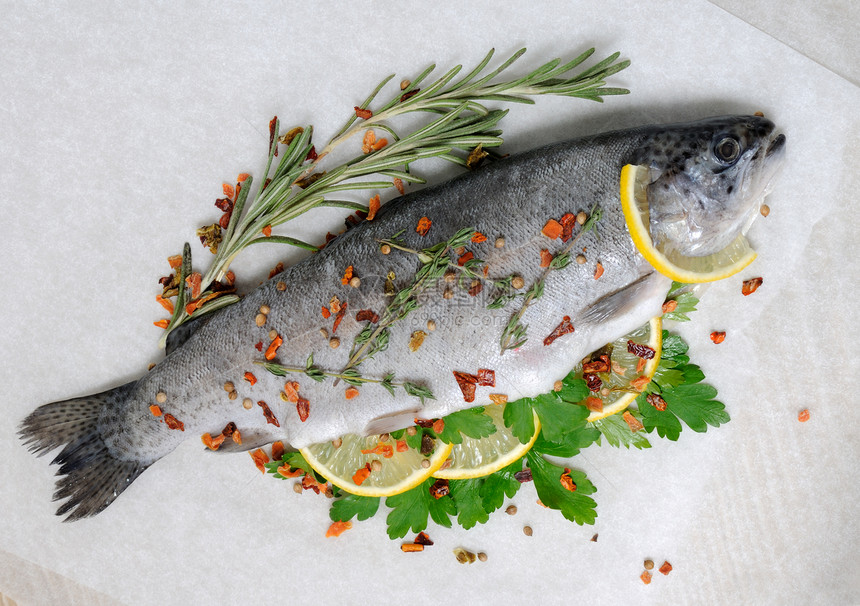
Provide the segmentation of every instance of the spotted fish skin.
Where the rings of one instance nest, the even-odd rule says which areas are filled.
[[[354,433],[374,433],[412,424],[414,418],[438,418],[462,409],[490,403],[489,394],[505,394],[511,399],[545,393],[585,355],[657,316],[672,281],[655,272],[637,251],[628,234],[619,201],[619,174],[625,163],[645,164],[655,173],[655,187],[680,180],[698,205],[705,197],[695,188],[712,182],[696,173],[713,172],[708,156],[716,138],[741,133],[750,173],[762,173],[763,167],[752,166],[754,155],[774,146],[774,124],[760,118],[740,115],[684,125],[639,128],[587,137],[515,155],[447,182],[389,201],[374,218],[347,231],[322,250],[281,273],[204,323],[142,379],[102,394],[42,406],[23,421],[21,435],[38,455],[63,445],[54,462],[60,464],[57,497],[68,499],[59,511],[73,520],[100,512],[145,469],[189,438],[218,434],[232,421],[243,435],[243,447],[226,440],[220,451],[230,452],[279,440],[296,448]],[[486,280],[476,295],[469,279],[463,284],[440,281],[421,292],[418,309],[391,326],[388,347],[357,367],[363,377],[380,379],[393,372],[395,382],[409,381],[430,389],[435,398],[422,401],[397,388],[393,397],[380,385],[362,384],[358,397],[346,400],[344,382],[314,381],[302,373],[278,378],[259,366],[273,330],[284,340],[274,361],[302,369],[310,355],[323,371],[338,372],[346,367],[355,337],[368,323],[356,321],[356,313],[367,308],[380,315],[391,300],[383,290],[391,271],[397,289],[409,287],[421,262],[416,254],[397,250],[382,255],[379,242],[398,235],[407,248],[419,250],[447,240],[466,227],[488,237],[484,242],[470,242],[467,249],[487,264],[489,280],[521,275],[527,289],[542,277],[541,250],[557,255],[567,246],[540,233],[547,221],[580,211],[601,213],[595,228],[580,236],[570,255],[584,254],[586,262],[551,271],[544,281],[544,295],[526,308],[521,318],[529,339],[516,350],[503,350],[499,340],[512,315],[523,305],[521,296],[499,310],[487,306],[501,291]],[[452,372],[474,373],[481,368],[495,370],[496,386],[478,388],[474,402],[466,402]],[[719,216],[747,212],[749,204],[739,193],[720,197],[711,203]],[[282,397],[285,379],[299,382],[299,395],[308,401],[309,415],[303,422],[294,403]],[[320,313],[335,295],[347,310],[334,334],[333,320]],[[172,429],[149,409],[163,393],[160,409],[183,423],[184,429]],[[544,340],[567,315],[575,331],[545,345]],[[358,289],[340,282],[349,265],[362,282]],[[417,330],[427,333],[421,346],[412,352],[408,343]],[[263,305],[270,307],[265,325],[259,328],[254,319]],[[321,327],[341,340],[336,350],[320,334]],[[425,216],[433,223],[425,236],[415,230]],[[223,385],[232,382],[239,397],[230,401]],[[273,412],[274,422],[264,416],[261,402]],[[88,402],[79,416],[74,403]],[[677,156],[671,152],[673,140],[682,151]],[[605,271],[595,278],[598,262]],[[665,204],[679,204],[663,195]],[[503,236],[504,247],[493,244]],[[252,372],[255,382],[244,380]]]

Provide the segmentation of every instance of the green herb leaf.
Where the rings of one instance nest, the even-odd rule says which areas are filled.
[[[628,425],[623,419],[620,414],[616,414],[594,421],[592,424],[606,440],[608,444],[614,447],[618,447],[623,446],[628,449],[632,446],[638,449],[650,448],[651,445],[646,436],[641,432],[633,432]]]
[[[485,509],[481,496],[480,490],[484,482],[483,478],[462,480],[451,480],[449,484],[450,494],[456,509],[458,523],[465,529],[469,529],[480,523],[486,523],[489,518],[489,514]]]
[[[512,498],[517,493],[522,484],[514,477],[515,473],[522,470],[524,458],[521,458],[508,466],[484,478],[479,490],[484,509],[487,513],[491,513],[503,505],[505,497]]]
[[[677,302],[677,307],[674,311],[666,313],[662,316],[664,320],[672,320],[682,322],[691,319],[686,314],[696,310],[696,306],[699,301],[699,299],[689,292],[684,292],[671,299]]]
[[[541,422],[541,434],[547,441],[554,442],[561,441],[565,433],[584,425],[589,414],[588,409],[582,406],[561,400],[554,392],[538,396],[535,400],[534,408]]]
[[[533,399],[529,398],[522,398],[517,400],[506,402],[503,414],[503,419],[506,427],[510,428],[512,433],[521,443],[525,444],[530,441],[535,432],[534,418],[532,409]]]
[[[588,524],[593,524],[597,516],[596,511],[596,502],[587,495],[593,494],[596,490],[592,483],[588,480],[585,473],[577,470],[571,470],[570,477],[576,485],[576,491],[569,491],[561,484],[560,479],[564,469],[547,461],[541,454],[531,451],[526,455],[537,493],[542,503],[550,508],[560,510],[566,519],[573,521],[579,525]]]
[[[601,434],[591,423],[584,423],[583,425],[575,429],[565,432],[557,441],[550,441],[541,433],[533,446],[532,450],[539,453],[547,455],[563,457],[573,457],[599,439]]]
[[[456,507],[449,495],[436,500],[429,492],[430,486],[435,480],[431,478],[418,486],[406,492],[386,498],[385,505],[392,509],[386,519],[388,526],[388,536],[393,539],[403,537],[411,530],[417,533],[427,528],[428,516],[441,526],[447,527],[451,526],[450,516],[457,514]]]
[[[443,442],[457,444],[461,444],[463,435],[473,438],[482,438],[495,433],[496,429],[492,419],[484,413],[483,407],[475,407],[450,414],[444,418],[445,425],[443,430],[438,436]]]
[[[378,509],[380,502],[380,498],[354,495],[355,494],[345,493],[344,497],[333,501],[329,514],[332,521],[348,521],[356,517],[360,521],[366,520],[374,516]]]

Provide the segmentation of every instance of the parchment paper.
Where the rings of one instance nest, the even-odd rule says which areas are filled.
[[[858,380],[856,168],[860,97],[856,86],[706,1],[651,4],[617,1],[597,3],[311,3],[175,5],[171,3],[7,5],[0,45],[0,198],[4,257],[2,355],[4,382],[0,453],[0,592],[22,605],[56,603],[141,604],[315,602],[354,604],[389,600],[523,603],[852,604],[860,602],[856,481]],[[284,124],[314,124],[318,143],[328,139],[382,76],[414,77],[427,64],[472,66],[493,46],[500,61],[524,45],[530,49],[513,73],[523,73],[552,57],[569,58],[594,45],[602,57],[618,49],[634,64],[613,80],[633,93],[601,104],[547,97],[533,106],[513,106],[502,124],[510,152],[578,135],[644,123],[694,119],[721,113],[764,111],[788,137],[788,160],[769,200],[771,215],[757,222],[750,237],[760,256],[744,273],[710,287],[691,323],[677,326],[733,418],[728,425],[699,435],[685,428],[677,444],[656,438],[645,452],[592,447],[572,461],[597,484],[598,519],[595,527],[580,527],[537,505],[531,486],[516,495],[517,516],[495,513],[488,524],[469,531],[429,526],[436,545],[419,554],[402,554],[379,515],[335,539],[325,539],[329,502],[258,474],[247,455],[211,456],[193,439],[145,472],[114,505],[96,518],[66,525],[53,515],[54,468],[29,454],[15,435],[20,420],[41,403],[104,390],[141,375],[161,355],[153,322],[164,314],[154,300],[168,257],[190,239],[198,261],[207,258],[193,230],[219,218],[212,203],[239,172],[261,172],[268,139],[267,122],[276,113]],[[271,246],[247,251],[234,267],[242,287],[251,288],[280,260],[291,262],[301,255]],[[339,212],[321,211],[308,216],[289,233],[315,241],[343,224]],[[673,572],[645,587],[638,578],[645,558],[673,563]],[[488,562],[460,566],[450,551],[459,546],[488,553]],[[765,284],[751,297],[740,296],[741,280],[762,275]],[[456,172],[433,164],[419,170],[433,182]],[[707,337],[712,330],[726,330],[726,342],[716,347]],[[808,424],[796,421],[802,408],[812,410]]]

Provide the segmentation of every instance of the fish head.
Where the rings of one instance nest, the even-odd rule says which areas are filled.
[[[686,256],[705,256],[722,250],[740,234],[745,234],[758,214],[765,196],[769,193],[773,177],[782,163],[785,147],[785,136],[778,133],[772,121],[758,116],[727,116],[707,119],[699,122],[656,128],[648,133],[644,142],[635,152],[634,163],[650,167],[649,183],[646,188],[651,236],[656,245],[675,250]]]

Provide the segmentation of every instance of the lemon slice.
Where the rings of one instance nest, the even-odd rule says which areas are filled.
[[[610,373],[597,373],[603,383],[602,389],[609,390],[607,394],[600,393],[599,397],[603,400],[603,411],[592,411],[587,421],[595,421],[623,411],[638,397],[639,393],[630,383],[642,377],[652,378],[659,363],[662,345],[662,321],[660,316],[654,318],[638,329],[612,342],[611,362],[614,369]],[[646,345],[655,351],[654,357],[646,362],[644,368],[637,372],[637,366],[641,358],[626,350],[629,339],[638,344]],[[573,371],[581,376],[583,364],[579,363]]]
[[[423,456],[415,449],[409,448],[401,452],[397,451],[397,442],[393,437],[380,444],[378,435],[366,436],[347,434],[341,438],[342,444],[337,448],[330,442],[320,443],[300,449],[301,453],[312,468],[333,484],[354,495],[382,497],[395,495],[410,490],[428,478],[444,464],[453,446],[437,440],[435,449],[430,457]],[[372,471],[359,485],[353,479],[356,473],[375,460],[382,462],[379,471]],[[378,448],[381,444],[391,447],[391,457],[378,453],[361,453]],[[429,467],[422,466],[422,460],[429,460]]]
[[[449,458],[453,461],[450,465],[433,473],[433,477],[451,480],[477,478],[491,474],[509,465],[523,456],[529,451],[540,433],[541,426],[537,413],[534,413],[535,432],[529,441],[523,445],[504,424],[503,417],[504,405],[492,404],[484,407],[484,411],[493,421],[496,427],[496,432],[483,438],[471,438],[464,435],[462,443],[454,445]]]
[[[740,235],[725,248],[715,254],[699,257],[685,256],[676,251],[667,251],[655,246],[650,235],[648,202],[646,192],[650,170],[646,166],[626,165],[621,170],[620,194],[622,207],[629,232],[636,247],[643,256],[656,270],[678,282],[689,283],[709,282],[725,278],[737,273],[750,264],[757,256],[744,236]]]

